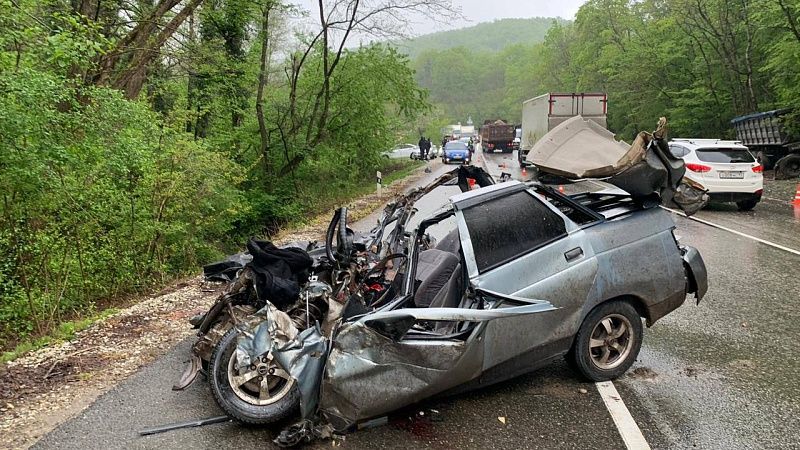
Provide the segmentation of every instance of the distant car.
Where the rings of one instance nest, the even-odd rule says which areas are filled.
[[[396,147],[393,149],[382,153],[382,156],[392,159],[400,159],[404,158],[417,159],[413,156],[415,152],[418,159],[419,151],[420,151],[418,146],[414,144],[407,143]]]
[[[469,164],[472,156],[467,144],[457,141],[451,141],[446,144],[444,148],[444,153],[442,156],[443,163],[447,164],[451,162],[459,162]]]
[[[427,159],[432,160],[440,156],[441,154],[440,150],[438,146],[431,144],[431,148],[428,152]],[[421,159],[421,153],[419,148],[411,153],[410,158],[413,159]]]
[[[684,159],[686,170],[685,177],[703,186],[708,192],[711,202],[735,202],[740,210],[745,211],[751,210],[760,202],[763,192],[763,168],[747,148],[738,141],[730,141],[711,139],[672,139],[669,144],[670,151],[675,157]]]

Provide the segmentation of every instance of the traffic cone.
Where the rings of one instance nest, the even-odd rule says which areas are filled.
[[[472,178],[467,178],[467,179],[470,191],[471,190],[475,189],[476,184],[476,180]]]
[[[798,184],[796,191],[795,198],[794,196],[793,206],[798,207],[800,207],[800,184]]]

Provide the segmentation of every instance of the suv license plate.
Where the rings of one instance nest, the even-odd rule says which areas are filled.
[[[719,178],[722,179],[743,179],[744,177],[744,172],[742,171],[719,171]]]

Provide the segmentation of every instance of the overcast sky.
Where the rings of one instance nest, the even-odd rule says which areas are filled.
[[[576,12],[586,0],[464,0],[453,0],[454,5],[461,6],[463,15],[475,23],[489,21],[496,19],[505,18],[553,17],[560,17],[566,19],[573,19]]]
[[[482,22],[490,22],[496,19],[508,18],[559,17],[571,20],[579,8],[587,0],[452,0],[453,5],[461,8],[462,13],[466,20],[445,23],[439,18],[418,17],[410,18],[414,23],[411,34],[425,34],[450,29],[467,27]],[[311,13],[312,20],[316,20],[317,15],[316,0],[297,0],[297,3],[308,9]]]

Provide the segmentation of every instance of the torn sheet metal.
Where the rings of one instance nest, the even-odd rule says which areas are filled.
[[[328,340],[322,335],[319,324],[303,331],[290,342],[276,349],[273,354],[280,365],[287,369],[292,378],[296,379],[301,395],[301,415],[303,419],[308,419],[315,413],[318,404],[320,383],[328,352]]]
[[[598,178],[610,176],[634,164],[643,158],[643,150],[615,140],[614,134],[591,120],[585,119],[581,116],[575,116],[558,125],[536,142],[526,159],[533,162],[539,170],[568,178]]]
[[[411,404],[478,376],[482,363],[482,352],[466,352],[471,345],[463,341],[396,342],[381,335],[359,321],[344,327],[335,339],[326,367],[321,390],[320,411],[337,431],[345,431],[359,421],[382,415]],[[448,376],[453,371],[459,372],[457,377]]]
[[[527,158],[535,164],[540,171],[570,179],[601,178],[629,193],[634,199],[655,205],[673,200],[685,172],[684,162],[670,153],[664,138],[667,126],[665,118],[661,119],[655,133],[640,132],[631,146],[614,138],[614,134],[592,121],[576,116],[555,127],[538,141],[531,150]],[[684,187],[679,199],[690,209],[695,208],[697,199],[690,200],[686,197],[695,193],[689,188]]]
[[[705,189],[697,183],[687,178],[683,178],[676,191],[672,200],[674,204],[690,216],[696,213],[708,204],[710,198]]]
[[[275,308],[270,302],[266,306],[247,319],[245,323],[236,326],[240,333],[237,342],[236,355],[237,367],[244,368],[249,366],[260,357],[270,352],[275,348],[288,344],[298,335],[298,331],[291,319],[286,313]]]

